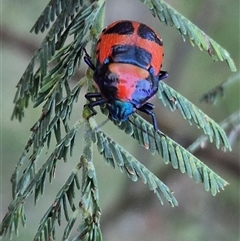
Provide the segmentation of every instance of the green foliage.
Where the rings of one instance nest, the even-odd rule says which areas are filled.
[[[213,104],[222,97],[224,96],[224,92],[228,87],[233,86],[237,88],[238,89],[239,88],[240,74],[239,72],[231,76],[220,84],[215,87],[211,90],[204,94],[200,100],[209,103]],[[228,133],[230,143],[234,143],[236,138],[234,134],[231,134],[238,130],[239,126],[240,115],[240,111],[239,109],[233,113],[225,119],[220,123],[220,127],[221,132],[225,135],[225,133],[221,131],[223,130],[227,133]],[[206,136],[201,136],[191,144],[188,148],[189,151],[193,152],[202,147],[204,147],[207,145],[208,139]],[[229,137],[234,136],[233,139]]]
[[[153,174],[142,164],[125,150],[124,148],[119,145],[109,137],[103,131],[97,130],[93,132],[92,137],[93,142],[97,145],[99,153],[103,155],[106,163],[110,164],[113,168],[117,165],[121,171],[126,173],[133,181],[137,181],[140,178],[144,183],[148,185],[149,189],[154,191],[157,196],[163,205],[163,201],[160,194],[163,194],[164,196],[171,205],[172,206],[177,206],[177,202],[173,195],[167,186],[163,183]],[[93,121],[91,121],[90,124],[94,125]],[[95,129],[96,127],[92,128]]]
[[[205,190],[210,192],[215,196],[222,188],[222,191],[227,184],[227,182],[215,173],[197,158],[180,145],[162,133],[155,133],[153,127],[145,120],[136,114],[133,114],[130,121],[122,123],[120,123],[119,128],[123,130],[137,140],[141,145],[150,150],[152,154],[158,153],[162,157],[165,164],[171,164],[174,169],[179,169],[183,173],[187,173],[189,177],[193,178],[196,183],[200,182],[204,183]],[[104,146],[104,151],[109,149],[107,146]]]
[[[67,221],[62,240],[68,240],[69,237],[74,224],[76,221],[79,215],[83,214],[84,218],[83,224],[79,226],[79,234],[72,240],[81,240],[87,236],[89,236],[87,240],[102,240],[101,233],[99,226],[99,218],[101,213],[100,208],[98,202],[97,183],[93,164],[87,160],[83,155],[80,159],[80,161],[74,169],[65,183],[59,191],[54,201],[51,206],[44,215],[40,222],[38,230],[34,238],[35,241],[46,239],[44,240],[55,239],[56,221],[60,227],[61,223],[63,211],[66,222]],[[74,205],[75,194],[75,189],[80,189],[83,194],[78,208]],[[83,171],[82,188],[80,185],[78,178],[78,172],[82,167]],[[72,212],[70,218],[68,204]]]
[[[230,138],[232,132],[233,134],[239,127],[240,114],[240,110],[238,110],[225,119],[220,123],[220,127],[228,133],[229,133],[229,139],[230,143],[234,143],[237,136],[234,138]],[[194,152],[198,149],[202,147],[206,147],[208,140],[206,136],[201,136],[191,144],[188,148],[188,149],[190,152]],[[231,140],[232,139],[234,140]]]
[[[187,36],[192,45],[197,45],[199,49],[205,51],[212,57],[214,61],[220,60],[221,61],[226,61],[232,71],[236,71],[236,67],[228,52],[224,49],[195,25],[185,17],[178,12],[168,4],[161,0],[141,0],[151,11],[153,15],[158,17],[160,21],[164,22],[167,25],[171,26],[175,26],[178,30],[184,41],[185,41],[185,36]]]
[[[191,125],[193,121],[194,122],[195,122],[199,128],[203,129],[204,133],[207,135],[211,142],[215,139],[216,143],[216,147],[219,148],[221,143],[222,143],[224,149],[228,149],[231,150],[231,147],[228,141],[228,139],[225,133],[221,127],[214,121],[193,104],[170,87],[164,83],[162,81],[159,85],[158,97],[161,99],[164,105],[169,107],[169,109],[173,111],[175,108],[179,109],[183,117],[188,120]]]
[[[224,93],[224,90],[229,86],[235,85],[237,89],[238,88],[239,88],[240,77],[240,73],[239,72],[235,74],[230,76],[227,80],[224,81],[220,84],[216,86],[211,90],[204,94],[200,100],[201,101],[202,101],[213,104],[214,103],[216,102],[218,96],[219,97],[223,97]]]
[[[82,49],[85,45],[87,40],[87,33],[97,17],[102,6],[98,6],[96,2],[92,4],[83,6],[76,14],[73,19],[69,22],[65,11],[58,13],[58,17],[54,23],[31,60],[17,86],[17,92],[14,101],[15,105],[12,117],[21,120],[24,115],[24,108],[28,108],[29,98],[33,101],[35,107],[42,103],[47,98],[49,98],[48,94],[51,94],[54,101],[54,97],[62,100],[62,93],[64,89],[67,95],[69,93],[69,82],[74,74],[82,56]],[[36,33],[40,30],[44,30],[49,25],[51,20],[48,8],[46,8],[44,13],[40,17],[34,25],[34,29]],[[73,34],[74,39],[71,43],[64,46],[67,38]],[[60,1],[61,7],[65,6],[68,10],[68,6],[71,6],[70,2],[65,5],[61,5],[64,1]],[[37,70],[35,70],[36,61],[39,60],[39,66]],[[46,17],[48,21],[44,21]],[[53,10],[54,13],[57,10]],[[55,93],[59,93],[56,96]],[[49,69],[52,65],[53,67]]]
[[[26,225],[26,218],[24,210],[25,201],[30,194],[34,194],[35,205],[44,192],[47,175],[50,183],[54,177],[59,160],[67,161],[74,151],[75,138],[80,126],[84,126],[84,144],[81,159],[58,192],[54,201],[42,218],[34,240],[55,240],[56,224],[60,225],[63,215],[67,223],[62,240],[68,240],[77,219],[81,217],[78,234],[73,240],[102,240],[100,225],[100,217],[101,211],[99,203],[97,179],[93,163],[92,151],[93,143],[97,145],[99,153],[103,156],[106,163],[118,168],[134,181],[141,179],[157,196],[163,205],[163,197],[173,206],[177,206],[177,201],[168,187],[156,176],[121,146],[97,126],[93,117],[89,117],[89,111],[86,107],[83,112],[83,118],[77,121],[75,125],[69,126],[73,105],[77,101],[82,87],[87,85],[89,91],[92,87],[92,75],[91,71],[72,88],[70,82],[80,64],[83,53],[83,47],[92,40],[92,51],[94,51],[97,38],[103,28],[103,21],[105,1],[51,0],[31,30],[36,33],[50,28],[39,48],[35,53],[18,84],[14,101],[15,105],[12,117],[21,120],[24,115],[24,109],[28,107],[29,100],[33,101],[34,107],[42,106],[42,114],[38,120],[31,129],[31,136],[27,142],[11,177],[12,185],[12,201],[0,227],[0,235],[18,233],[20,223]],[[210,191],[214,195],[228,183],[187,150],[163,133],[154,132],[153,127],[136,113],[123,123],[115,123],[118,127],[137,141],[153,154],[157,153],[163,160],[165,164],[171,163],[172,167],[193,178],[195,182],[203,182],[206,191]],[[220,46],[187,19],[163,1],[151,0],[144,1],[154,15],[167,25],[174,25],[179,31],[182,36],[188,36],[191,42],[209,53],[214,60],[226,60],[231,70],[235,71],[235,66],[227,51]],[[221,127],[209,117],[179,93],[164,83],[160,83],[158,95],[165,106],[172,110],[178,109],[182,115],[190,124],[194,123],[203,130],[210,142],[215,141],[217,148],[231,149],[227,136]],[[36,166],[44,148],[49,148],[51,143],[56,143],[55,148],[40,168]],[[82,170],[82,180],[79,181],[79,170]],[[79,195],[78,206],[74,203]],[[75,191],[81,194],[75,196]],[[54,134],[55,140],[51,140]],[[26,167],[23,171],[23,163]],[[106,109],[102,111],[107,114]],[[194,151],[193,147],[188,149]]]

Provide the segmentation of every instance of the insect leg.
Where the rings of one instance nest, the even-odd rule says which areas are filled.
[[[149,102],[147,102],[142,107],[144,107],[145,109],[153,110],[156,107],[154,106],[155,105]],[[140,107],[141,108],[141,107]]]
[[[160,71],[159,76],[159,81],[164,79],[168,77],[168,72],[164,71]]]
[[[91,60],[91,58],[87,52],[85,48],[83,48],[84,54],[85,52],[84,60],[87,65],[93,70],[95,70],[95,67]]]
[[[104,104],[108,101],[105,99],[101,97],[103,96],[99,93],[87,93],[85,96],[85,98],[90,102],[83,107],[87,106],[93,113],[93,115],[96,115],[97,113],[95,109],[94,108],[95,106]],[[94,98],[102,98],[97,100],[94,101],[92,99]]]
[[[140,111],[149,115],[152,117],[152,121],[154,128],[154,129],[157,133],[159,131],[156,117],[154,113],[151,111],[154,109],[154,105],[150,103],[146,102],[148,103],[146,103],[142,106],[137,109],[140,110]]]
[[[100,97],[98,98],[102,97],[101,93],[95,92],[93,93],[89,93],[85,94],[85,98],[91,102],[92,102],[92,98],[96,98]]]

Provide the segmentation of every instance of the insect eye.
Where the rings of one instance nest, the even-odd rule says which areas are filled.
[[[152,66],[150,66],[148,70],[150,74],[154,75],[154,70]]]
[[[108,64],[110,62],[109,58],[106,58],[103,62],[103,64]]]

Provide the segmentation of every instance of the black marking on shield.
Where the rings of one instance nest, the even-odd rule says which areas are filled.
[[[118,45],[113,47],[112,56],[113,62],[117,63],[126,63],[133,64],[137,66],[145,68],[151,63],[152,57],[151,53],[140,47],[132,45]]]
[[[125,35],[129,35],[133,34],[134,30],[134,28],[131,21],[122,21],[115,24],[115,25],[108,29],[107,28],[105,32],[103,33],[106,34],[116,34]]]
[[[163,44],[162,40],[158,38],[158,37],[154,31],[150,28],[147,26],[143,24],[140,24],[139,29],[138,27],[137,33],[140,37],[147,40],[156,42],[158,45],[162,46]]]

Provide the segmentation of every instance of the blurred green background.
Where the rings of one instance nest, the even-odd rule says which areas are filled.
[[[173,190],[180,206],[172,209],[167,203],[162,207],[154,194],[141,182],[134,183],[118,170],[113,169],[105,164],[102,157],[98,154],[95,147],[94,162],[98,177],[102,217],[101,222],[104,241],[118,241],[122,240],[135,241],[153,240],[170,241],[239,241],[239,173],[239,140],[233,144],[233,151],[226,153],[216,149],[214,143],[194,154],[230,183],[223,192],[214,197],[209,193],[205,192],[202,184],[195,184],[193,180],[168,166],[164,164],[160,157],[154,156],[118,130],[110,122],[103,127],[113,137],[151,170]],[[35,51],[43,38],[45,34],[33,35],[29,31],[47,4],[47,0],[38,1],[28,0],[4,0],[1,4],[2,17],[1,34],[2,38],[1,51],[1,154],[1,201],[0,220],[4,216],[11,199],[11,187],[10,178],[15,165],[30,134],[30,128],[39,117],[41,109],[34,109],[30,106],[25,113],[25,117],[22,123],[10,120],[13,107],[13,100],[16,89],[15,87]],[[219,100],[214,106],[198,102],[201,95],[229,77],[232,73],[225,62],[213,62],[207,53],[201,52],[197,47],[193,48],[188,41],[184,43],[174,27],[166,27],[150,14],[146,6],[137,0],[107,1],[106,20],[106,25],[117,19],[130,19],[143,22],[152,27],[160,34],[163,40],[165,49],[165,57],[163,68],[169,72],[167,83],[199,107],[217,122],[221,121],[239,108],[239,85],[230,86],[226,91],[224,98]],[[193,0],[171,1],[166,1],[193,22],[229,52],[239,69],[239,21],[239,1],[211,0]],[[11,240],[28,241],[32,240],[37,229],[40,219],[52,202],[59,189],[79,159],[83,139],[79,131],[75,149],[74,155],[67,163],[59,162],[56,178],[51,185],[46,185],[45,195],[34,208],[32,197],[28,198],[25,208],[27,217],[27,226],[20,229],[20,237],[15,237]],[[161,130],[180,144],[186,147],[202,133],[196,126],[190,126],[177,111],[173,113],[163,106],[161,102],[156,98],[152,100],[156,106],[155,111]],[[75,105],[71,123],[75,123],[81,116],[82,107],[85,102],[81,91],[81,97]],[[57,228],[57,240],[60,240],[64,228],[64,222],[63,227]],[[86,65],[79,72],[80,76],[84,74]],[[105,119],[99,113],[98,123]]]

